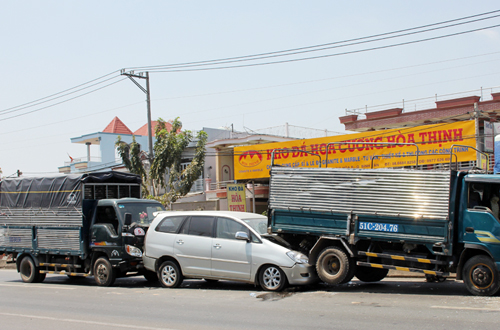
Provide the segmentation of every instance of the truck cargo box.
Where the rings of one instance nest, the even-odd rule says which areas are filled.
[[[0,250],[8,252],[36,251],[38,253],[47,253],[51,252],[72,254],[82,254],[86,252],[87,240],[90,212],[97,200],[111,198],[135,197],[140,198],[141,178],[134,174],[110,171],[97,173],[75,174],[41,177],[6,178],[0,182]]]
[[[449,237],[450,201],[450,189],[453,172],[443,171],[390,170],[384,169],[368,170],[329,168],[307,168],[273,167],[271,171],[269,205],[271,230],[275,233],[304,233],[322,235],[353,235],[360,238],[425,242],[434,244],[447,241]]]

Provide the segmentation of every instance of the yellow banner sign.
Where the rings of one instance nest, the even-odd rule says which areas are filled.
[[[234,149],[235,180],[255,179],[269,177],[272,155],[274,151],[274,165],[297,167],[327,167],[356,168],[377,168],[411,166],[418,165],[445,163],[450,161],[450,150],[453,145],[461,145],[454,148],[453,162],[471,161],[476,159],[476,153],[474,149],[467,147],[476,147],[475,130],[474,121],[463,121],[450,124],[442,124],[428,125],[409,128],[367,132],[320,138],[298,140],[240,147]]]
[[[227,184],[227,202],[229,211],[235,211],[246,212],[246,203],[245,184]]]

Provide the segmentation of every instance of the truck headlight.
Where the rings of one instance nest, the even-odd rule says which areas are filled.
[[[126,251],[129,255],[136,257],[142,257],[142,251],[138,248],[134,246],[130,245],[125,245]]]
[[[295,262],[301,264],[308,264],[309,261],[307,256],[299,252],[295,251],[290,251],[286,253],[287,256]]]

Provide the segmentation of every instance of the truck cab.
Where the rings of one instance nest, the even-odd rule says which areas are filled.
[[[498,290],[499,285],[498,276],[498,269],[500,269],[500,223],[499,218],[500,176],[483,174],[469,174],[464,176],[460,194],[461,198],[460,202],[459,219],[457,226],[457,241],[463,248],[460,258],[460,267],[457,271],[457,279],[463,279],[469,291],[479,294],[486,291]]]
[[[128,272],[132,272],[136,271],[147,276],[142,264],[142,253],[145,233],[154,217],[155,212],[164,211],[163,207],[160,203],[150,200],[144,200],[133,198],[126,198],[122,199],[113,199],[99,200],[91,220],[89,246],[93,255],[93,260],[103,257],[107,258],[112,267],[116,269],[116,276],[125,276]],[[101,280],[107,281],[110,274],[107,274]],[[105,272],[109,273],[109,269]]]

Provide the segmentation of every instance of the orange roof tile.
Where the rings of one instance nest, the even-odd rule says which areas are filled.
[[[115,117],[107,126],[103,131],[103,132],[107,133],[124,134],[128,134],[132,135],[133,134],[131,130],[117,117],[115,115]]]
[[[148,134],[148,129],[147,124],[144,124],[144,125],[133,133],[135,135],[147,136]],[[155,129],[158,123],[158,121],[151,121],[152,134],[154,137],[155,133]],[[165,124],[167,131],[170,131],[172,126],[170,122],[166,122]]]

